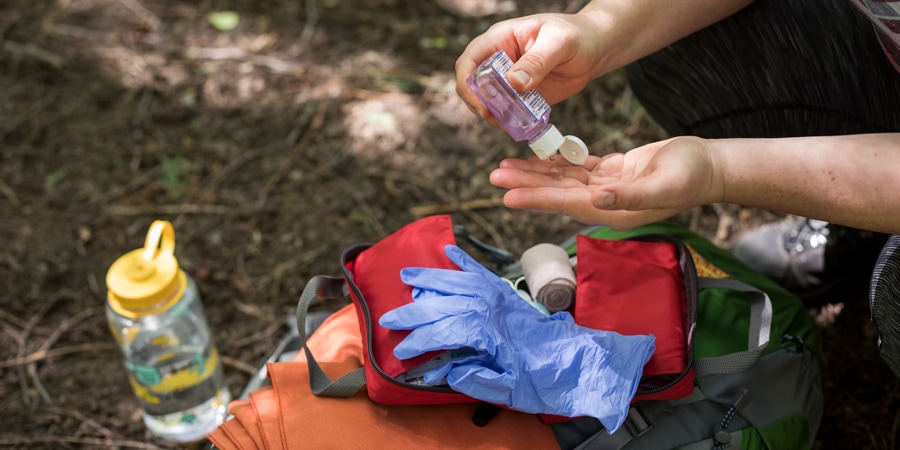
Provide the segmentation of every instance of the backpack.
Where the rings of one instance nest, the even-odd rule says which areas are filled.
[[[613,434],[607,433],[595,418],[583,418],[551,424],[562,449],[615,449],[642,450],[678,448],[683,450],[736,448],[747,449],[793,450],[811,448],[824,411],[824,402],[814,325],[803,304],[797,297],[742,263],[698,234],[672,223],[660,222],[624,232],[597,227],[586,229],[580,234],[600,239],[617,240],[638,238],[648,235],[672,236],[686,245],[692,257],[699,288],[696,322],[690,336],[694,373],[693,392],[686,396],[670,400],[641,400],[638,395],[630,408],[625,425]],[[561,244],[572,256],[577,256],[576,236]],[[516,273],[518,266],[512,265],[499,269],[508,274]]]
[[[685,370],[670,377],[656,377],[657,387],[636,393],[624,425],[611,435],[594,418],[539,417],[550,427],[561,449],[714,449],[735,448],[748,449],[791,450],[811,448],[825,408],[814,325],[800,299],[742,263],[701,236],[681,226],[662,221],[621,233],[602,227],[589,228],[560,244],[571,257],[579,258],[578,243],[590,239],[613,241],[669,242],[676,248],[685,291],[683,332],[687,343]],[[422,219],[415,225],[440,230],[441,239],[424,239],[427,243],[447,241],[447,229],[465,244],[476,247],[497,274],[513,281],[523,275],[521,264],[509,253],[480,242],[459,226],[452,226],[446,216]],[[301,337],[310,300],[353,297],[356,308],[364,295],[351,289],[359,273],[350,276],[311,279],[298,305],[298,323]],[[383,376],[355,370],[356,375],[334,381],[317,375],[320,371],[309,353],[310,386],[316,395],[351,396],[364,385],[371,389]],[[379,404],[436,404],[463,401],[449,393],[430,392],[448,397],[446,401],[410,395],[370,399]],[[371,336],[372,320],[368,314],[359,314],[360,336]],[[354,267],[357,246],[342,254],[342,270]],[[324,290],[322,279],[341,288]],[[477,414],[485,408],[477,407],[471,421],[478,424]],[[371,341],[363,339],[363,348],[372,348]],[[469,431],[491,428],[483,423]],[[645,284],[640,273],[635,284]],[[322,393],[335,389],[341,393]],[[531,427],[542,428],[538,421]]]

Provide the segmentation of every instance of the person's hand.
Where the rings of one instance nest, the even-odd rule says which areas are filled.
[[[446,245],[445,253],[461,270],[425,268],[405,268],[400,272],[403,282],[413,287],[413,302],[389,311],[380,318],[380,325],[390,329],[413,331],[393,349],[396,358],[407,359],[429,351],[465,349],[473,355],[441,365],[423,375],[425,383],[434,384],[445,378],[452,389],[478,399],[507,406],[521,412],[595,417],[612,433],[624,422],[643,369],[655,348],[655,338],[650,335],[624,336],[614,332],[591,329],[577,325],[568,312],[560,312],[548,317],[524,301],[510,284],[481,265],[457,246]]]
[[[571,165],[561,158],[551,161],[532,158],[528,160],[508,159],[501,162],[500,167],[492,172],[490,178],[492,184],[510,190],[503,196],[506,207],[564,214],[584,223],[602,225],[618,230],[628,229],[667,218],[679,212],[695,206],[722,201],[724,194],[724,185],[715,156],[704,139],[692,137],[679,137],[646,145],[624,153],[611,154],[601,158],[591,155],[583,166]]]
[[[552,105],[575,94],[584,88],[587,83],[598,75],[605,53],[601,47],[604,40],[599,38],[597,28],[589,18],[579,14],[552,14],[548,13],[507,20],[494,25],[483,34],[472,40],[456,62],[457,92],[472,112],[497,126],[497,122],[466,83],[466,78],[472,74],[480,63],[500,50],[504,50],[515,63],[507,74],[510,85],[520,93],[535,89]]]

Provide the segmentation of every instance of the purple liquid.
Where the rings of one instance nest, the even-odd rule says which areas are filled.
[[[549,122],[550,108],[535,90],[520,95],[509,85],[505,77],[506,70],[511,63],[505,53],[501,51],[482,63],[471,76],[467,77],[467,83],[505,130],[515,141],[526,141],[530,144],[546,133],[551,126]]]

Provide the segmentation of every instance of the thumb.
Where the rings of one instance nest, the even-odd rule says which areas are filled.
[[[605,186],[592,193],[592,203],[596,208],[606,210],[626,210],[633,211],[665,208],[672,207],[666,203],[667,191],[649,179],[645,179],[640,182],[627,181]]]
[[[549,73],[553,71],[561,61],[561,50],[559,42],[552,42],[551,38],[544,33],[538,35],[533,45],[513,65],[507,73],[507,78],[513,88],[520,92],[528,91],[537,87]]]

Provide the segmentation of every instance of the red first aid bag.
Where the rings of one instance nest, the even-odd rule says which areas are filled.
[[[345,250],[341,257],[343,277],[318,276],[310,280],[298,304],[298,325],[302,327],[304,320],[299,319],[313,300],[342,299],[349,294],[358,317],[363,349],[363,367],[333,381],[317,370],[314,356],[307,353],[313,392],[319,395],[343,397],[350,396],[365,386],[370,399],[379,403],[391,405],[429,405],[474,402],[480,401],[455,391],[445,385],[428,385],[410,382],[404,374],[446,352],[439,351],[431,352],[406,360],[400,360],[393,355],[393,348],[408,335],[409,331],[388,330],[377,323],[383,314],[412,301],[412,288],[401,281],[400,270],[409,267],[426,267],[459,270],[445,255],[444,245],[456,243],[450,216],[441,215],[424,218],[409,224],[374,244],[359,244]]]
[[[690,252],[681,241],[665,235],[644,235],[626,240],[608,240],[579,235],[576,242],[577,266],[577,289],[573,317],[578,324],[591,328],[612,331],[625,335],[653,335],[656,339],[656,349],[645,367],[635,400],[669,400],[686,396],[693,391],[694,376],[692,366],[691,332],[696,321],[697,278]]]

